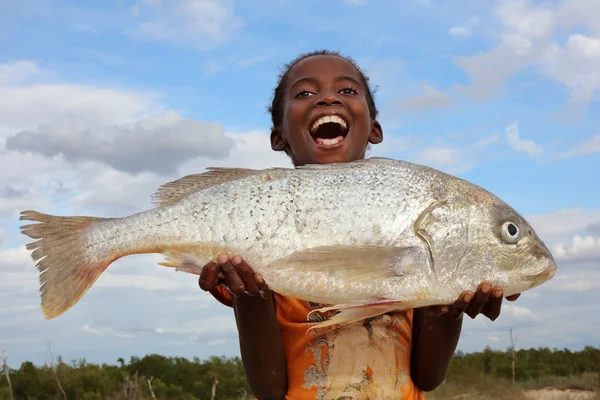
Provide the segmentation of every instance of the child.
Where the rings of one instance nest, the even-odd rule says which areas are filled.
[[[340,328],[319,330],[306,335],[308,313],[320,305],[271,293],[264,282],[239,255],[230,259],[224,256],[204,267],[198,284],[224,304],[233,308],[240,337],[241,356],[251,390],[260,399],[423,399],[423,392],[435,389],[443,380],[459,339],[464,311],[472,318],[481,313],[493,320],[499,316],[503,292],[484,281],[475,294],[467,290],[451,307],[430,307],[389,314]],[[295,165],[336,163],[363,159],[368,145],[382,143],[384,131],[376,119],[377,111],[367,77],[352,60],[331,52],[321,51],[304,55],[289,63],[275,90],[271,108],[272,122],[271,144],[274,151],[285,151]],[[345,121],[316,129],[315,123],[320,117],[335,115]],[[265,295],[256,296],[261,290]]]

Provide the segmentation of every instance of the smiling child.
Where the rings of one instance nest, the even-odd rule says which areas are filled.
[[[317,330],[305,335],[309,324],[318,320],[307,321],[307,315],[320,305],[282,296],[269,291],[265,283],[239,255],[229,259],[224,256],[204,266],[198,285],[224,304],[233,308],[239,333],[241,356],[251,390],[258,399],[423,399],[423,392],[433,390],[443,381],[462,329],[462,316],[465,312],[472,318],[481,313],[494,321],[499,315],[503,296],[502,289],[493,287],[487,282],[482,282],[476,293],[465,291],[451,307],[430,307],[389,314],[340,328]],[[303,55],[287,65],[276,88],[270,109],[272,117],[271,145],[273,150],[287,152],[295,166],[347,162],[363,159],[369,144],[375,145],[383,142],[383,130],[377,119],[377,110],[367,77],[352,60],[333,52],[321,51]],[[507,299],[516,300],[517,295]]]

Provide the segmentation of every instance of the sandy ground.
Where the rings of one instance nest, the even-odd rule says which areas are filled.
[[[523,392],[525,398],[533,400],[594,400],[599,398],[594,392],[579,390],[575,390],[541,389],[536,390],[528,390]]]

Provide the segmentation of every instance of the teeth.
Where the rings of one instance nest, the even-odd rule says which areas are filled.
[[[311,127],[311,133],[314,133],[319,126],[326,123],[335,123],[340,124],[344,131],[348,130],[347,129],[347,123],[341,118],[337,116],[333,115],[329,116],[325,116],[320,118],[316,121],[315,121]]]
[[[318,138],[316,138],[316,142],[321,145],[331,146],[341,142],[344,139],[343,136],[338,136],[338,137],[330,139]]]

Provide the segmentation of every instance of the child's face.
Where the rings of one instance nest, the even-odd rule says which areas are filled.
[[[281,126],[274,128],[271,137],[272,147],[276,150],[282,150],[286,144],[294,165],[335,163],[352,161],[364,158],[368,142],[375,144],[382,142],[382,130],[378,122],[371,119],[365,94],[367,89],[362,83],[361,75],[351,63],[340,57],[329,55],[316,55],[304,59],[295,64],[288,74],[283,95],[283,118]],[[340,118],[345,122],[324,124],[317,127],[317,123],[322,118],[333,116]]]

